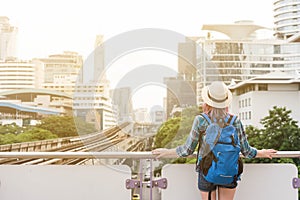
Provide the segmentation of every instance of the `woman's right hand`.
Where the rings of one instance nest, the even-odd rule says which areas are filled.
[[[152,154],[156,156],[156,159],[158,159],[163,157],[168,158],[172,158],[176,156],[177,156],[176,150],[175,149],[159,148],[157,149],[152,150]]]
[[[264,158],[268,158],[272,159],[272,158],[277,152],[277,150],[271,149],[261,149],[263,150],[259,150],[257,151],[257,155],[256,157]]]

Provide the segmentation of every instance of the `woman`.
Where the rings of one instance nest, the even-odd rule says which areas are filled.
[[[217,81],[210,85],[203,88],[202,93],[202,98],[204,102],[203,107],[203,112],[207,114],[210,119],[216,119],[216,121],[225,123],[224,120],[228,113],[228,107],[231,102],[232,98],[232,94],[223,82]],[[179,146],[173,149],[169,149],[161,148],[153,150],[152,153],[158,157],[156,158],[165,157],[175,157],[173,156],[185,157],[193,153],[198,143],[200,131],[205,131],[208,125],[209,125],[206,119],[201,115],[195,117],[193,125],[189,135],[184,145]],[[216,190],[218,187],[218,200],[232,200],[236,191],[237,183],[236,181],[226,185],[219,185],[206,181],[202,172],[199,171],[198,183],[198,187],[201,193],[202,199],[208,199],[209,193],[211,193],[211,199],[216,199]],[[236,119],[233,125],[237,130],[240,142],[241,149],[241,153],[248,158],[261,157],[271,158],[277,151],[272,149],[267,149],[258,150],[250,146],[247,140],[241,121],[238,119]]]

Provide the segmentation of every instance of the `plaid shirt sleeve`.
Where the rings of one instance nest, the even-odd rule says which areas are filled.
[[[234,125],[237,129],[239,136],[241,148],[241,153],[247,158],[252,158],[256,157],[257,153],[257,149],[253,147],[250,146],[248,142],[246,134],[243,127],[242,122],[238,119],[236,119]]]
[[[199,135],[199,134],[201,131],[205,131],[207,126],[208,125],[206,121],[201,115],[197,115],[194,119],[194,121],[190,132],[185,144],[181,145],[176,148],[176,152],[179,157],[185,157],[189,155],[193,154],[194,151],[198,143]]]

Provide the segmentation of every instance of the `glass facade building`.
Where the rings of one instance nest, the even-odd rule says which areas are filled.
[[[209,40],[205,38],[198,40],[199,47],[197,55],[197,66],[198,70],[197,77],[197,103],[198,105],[202,103],[201,96],[201,88],[206,85],[207,85],[216,80],[224,81],[228,86],[233,80],[242,81],[264,74],[275,71],[281,71],[294,73],[296,72],[300,73],[300,43],[290,43],[285,40],[277,40],[273,39],[267,40]]]

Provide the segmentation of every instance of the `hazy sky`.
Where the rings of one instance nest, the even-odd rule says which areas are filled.
[[[106,39],[130,30],[140,28],[160,28],[172,30],[188,36],[199,35],[203,24],[218,23],[232,23],[238,20],[251,20],[260,25],[271,27],[273,22],[272,9],[272,4],[273,0],[209,0],[205,1],[201,0],[186,0],[182,1],[170,0],[101,0],[72,0],[1,0],[0,15],[9,17],[12,25],[19,27],[19,42],[18,55],[22,58],[28,58],[46,56],[52,53],[57,53],[66,50],[76,51],[85,56],[86,56],[92,51],[96,34],[103,34]]]
[[[201,28],[203,24],[217,24],[232,23],[239,20],[253,20],[256,24],[272,28],[273,22],[272,0],[209,0],[205,1],[197,0],[147,0],[94,0],[72,0],[1,0],[0,15],[9,17],[11,25],[19,27],[18,42],[18,56],[22,59],[30,59],[36,57],[46,57],[51,54],[55,54],[60,53],[66,50],[78,52],[86,58],[93,50],[95,38],[97,34],[102,34],[106,40],[112,37],[134,29],[145,28],[159,28],[171,30],[187,36],[197,36],[201,35]],[[151,101],[151,105],[158,104],[162,105],[162,98]],[[151,64],[150,60],[140,65]],[[159,90],[158,88],[155,93],[158,94]],[[140,90],[141,93],[148,92]],[[140,102],[141,106],[145,106]],[[162,93],[166,91],[161,90]]]

